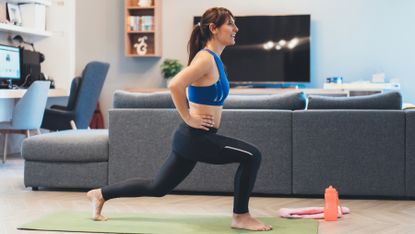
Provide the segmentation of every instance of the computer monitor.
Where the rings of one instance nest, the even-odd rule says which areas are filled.
[[[21,77],[20,53],[20,48],[12,46],[4,45],[0,45],[0,79],[3,80],[12,80],[13,84],[19,81]]]

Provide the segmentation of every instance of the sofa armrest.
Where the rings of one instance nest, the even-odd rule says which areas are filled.
[[[341,195],[368,196],[392,196],[396,197],[405,195],[405,112],[401,110],[308,110],[306,111],[294,111],[293,117],[293,194],[310,195],[320,195],[329,184],[336,187]]]
[[[407,110],[405,111],[406,119],[406,166],[405,170],[406,174],[406,195],[410,197],[415,197],[415,109],[410,109],[412,110]]]

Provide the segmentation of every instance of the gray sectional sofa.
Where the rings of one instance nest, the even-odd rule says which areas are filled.
[[[361,196],[377,196],[407,198],[415,198],[415,131],[415,111],[401,111],[401,98],[399,93],[378,94],[370,97],[336,98],[326,97],[309,97],[307,111],[305,97],[301,92],[283,95],[241,96],[230,96],[225,103],[221,126],[218,133],[235,137],[253,143],[262,151],[263,159],[254,190],[255,193],[275,195],[322,195],[325,187],[331,184],[339,190],[340,195]],[[114,108],[109,111],[107,168],[103,168],[107,180],[93,186],[100,186],[117,182],[133,177],[138,177],[144,180],[152,180],[171,149],[171,134],[181,121],[168,93],[140,94],[117,91],[114,95]],[[177,187],[175,191],[211,193],[233,191],[233,180],[237,165],[212,165],[199,163],[185,181]],[[24,140],[22,154],[26,160],[25,175],[25,185],[32,187],[69,187],[85,188],[89,186],[81,180],[68,186],[63,183],[40,183],[47,178],[31,172],[33,162],[43,161],[45,173],[57,165],[64,163],[59,156],[70,154],[70,150],[52,158],[39,155],[33,156],[33,152],[40,149],[33,142],[37,140],[47,141],[48,136],[42,135]],[[82,167],[73,170],[73,174],[84,173]],[[94,171],[86,177],[95,178]],[[340,109],[333,109],[333,104],[338,105]],[[375,109],[368,108],[371,101]],[[70,133],[77,136],[77,130]]]

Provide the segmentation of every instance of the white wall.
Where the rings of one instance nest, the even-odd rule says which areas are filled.
[[[163,0],[162,6],[163,58],[178,58],[186,65],[187,57],[186,45],[190,34],[193,16],[200,15],[208,8],[214,6],[223,6],[228,8],[236,15],[250,15],[299,14],[311,14],[311,82],[307,87],[322,87],[326,76],[343,76],[346,82],[365,79],[370,79],[372,74],[376,72],[386,72],[386,79],[395,78],[400,79],[405,101],[415,102],[415,93],[410,91],[415,85],[412,68],[415,60],[415,27],[411,26],[415,19],[415,1],[405,0],[395,1],[363,0],[263,0],[259,1],[237,0]],[[78,0],[76,6],[76,72],[80,73],[84,65],[90,60],[101,60],[111,63],[111,68],[101,97],[101,101],[104,111],[111,107],[113,90],[131,87],[157,87],[163,85],[159,69],[159,64],[161,60],[145,58],[126,58],[123,54],[123,29],[124,25],[123,1],[119,0],[104,1],[96,0]]]
[[[30,36],[21,34],[25,40],[29,42],[34,42],[36,50],[42,52],[45,56],[45,61],[41,64],[43,72],[54,79],[57,87],[60,88],[69,89],[69,85],[74,74],[75,70],[75,0],[54,0],[47,10],[46,30],[52,32],[52,36],[48,37]],[[10,138],[8,149],[9,153],[15,153],[20,151],[21,143],[23,136],[14,134]],[[1,31],[0,34],[0,43],[7,44],[13,43],[8,40],[8,38],[20,33],[10,33]],[[55,103],[66,104],[67,98],[54,98],[48,100],[48,105]],[[11,108],[9,100],[0,100],[0,108]],[[0,142],[3,142],[3,136],[0,136]],[[4,0],[0,0],[0,3],[4,3]],[[4,146],[0,146],[1,151]],[[25,46],[29,49],[32,48]]]
[[[44,53],[46,58],[42,65],[42,71],[55,80],[56,87],[69,90],[70,83],[75,73],[75,0],[54,0],[49,8],[47,12],[47,22],[46,26],[48,31],[52,32],[53,36],[43,39],[36,42],[36,49]]]
[[[165,57],[176,57],[186,62],[185,48],[191,29],[192,16],[201,14],[208,8],[214,6],[223,6],[228,8],[236,15],[311,14],[311,82],[307,87],[322,87],[326,76],[343,76],[346,82],[360,80],[369,80],[374,72],[386,72],[386,79],[395,78],[400,79],[405,101],[415,102],[415,92],[410,92],[415,83],[413,68],[415,59],[415,28],[412,24],[415,20],[415,1],[407,0],[396,1],[358,0],[343,1],[339,0],[269,0],[254,1],[240,0],[225,0],[195,1],[176,0],[163,2],[164,18],[163,32],[164,36],[163,49]],[[182,5],[186,5],[186,11],[182,11]]]
[[[57,87],[67,89],[74,74],[75,70],[75,0],[53,0],[51,5],[47,8],[46,30],[52,33],[52,36],[48,37],[36,36],[29,36],[24,34],[16,33],[0,32],[0,43],[11,44],[18,45],[12,42],[7,39],[18,34],[22,35],[25,41],[32,42],[34,43],[36,50],[42,52],[45,56],[45,61],[41,64],[43,73],[55,79]],[[8,2],[5,0],[0,0],[0,3]],[[31,50],[31,47],[26,45],[27,49]]]
[[[99,0],[77,0],[76,13],[76,73],[80,74],[87,63],[93,60],[102,61],[110,63],[110,68],[101,95],[100,102],[107,124],[107,111],[112,105],[112,93],[117,89],[124,89],[130,87],[158,87],[161,81],[158,63],[160,59],[154,58],[128,58],[124,56],[124,11],[123,7],[124,1],[118,0],[105,1]]]

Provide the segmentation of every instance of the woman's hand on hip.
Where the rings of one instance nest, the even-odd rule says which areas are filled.
[[[212,115],[202,115],[190,114],[189,118],[186,121],[185,119],[186,124],[193,128],[202,129],[208,131],[209,131],[209,127],[213,127],[214,125],[214,119]]]

